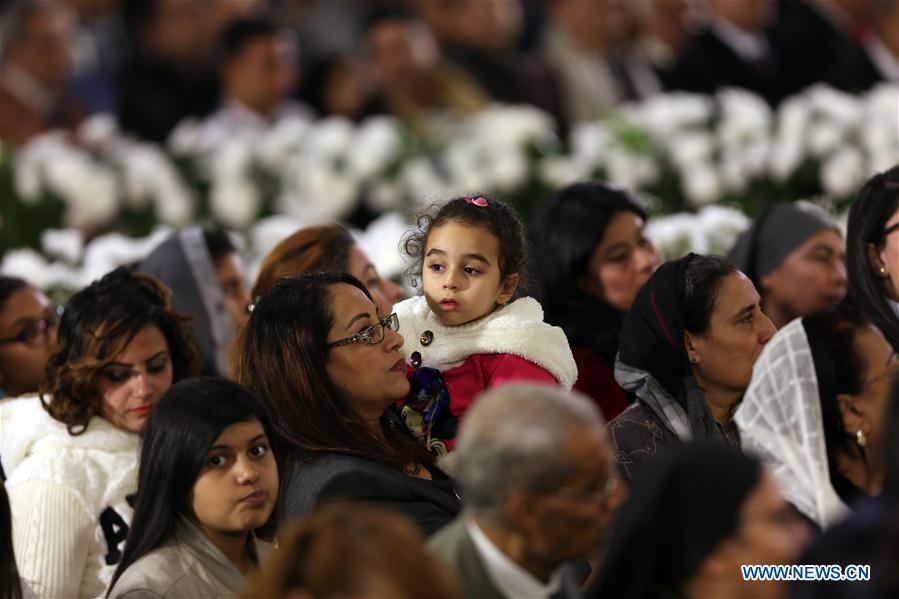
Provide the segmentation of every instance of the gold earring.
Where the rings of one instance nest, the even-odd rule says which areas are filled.
[[[866,434],[861,430],[856,431],[856,441],[858,446],[864,448],[866,447],[867,443]]]
[[[887,273],[887,271],[885,267],[883,266],[882,265],[879,269],[879,273],[882,275],[888,274]]]

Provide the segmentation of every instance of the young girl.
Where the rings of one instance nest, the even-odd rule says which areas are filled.
[[[278,494],[278,469],[269,445],[269,425],[263,406],[239,384],[223,379],[203,376],[176,384],[163,396],[149,418],[143,438],[134,518],[124,553],[110,585],[109,597],[236,597],[242,588],[245,575],[255,570],[272,548],[255,538],[252,531],[268,522]]]
[[[511,208],[501,202],[478,197],[452,199],[433,215],[420,217],[418,229],[406,238],[403,249],[413,260],[412,272],[421,278],[423,294],[395,305],[405,339],[402,350],[414,369],[413,392],[402,410],[405,424],[439,456],[452,449],[457,425],[478,394],[487,388],[511,381],[532,380],[572,388],[578,372],[564,331],[544,323],[541,305],[531,297],[515,298],[528,261],[528,243],[523,225]],[[442,383],[433,371],[440,371]]]

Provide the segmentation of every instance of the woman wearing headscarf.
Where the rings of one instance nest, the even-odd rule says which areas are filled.
[[[899,351],[899,234],[899,164],[888,171],[875,175],[863,186],[850,210],[847,231],[847,261],[850,284],[848,298],[867,313],[873,322],[882,332],[893,348]]]
[[[751,279],[762,297],[762,309],[778,329],[795,318],[838,304],[847,292],[847,277],[845,263],[845,244],[839,226],[823,211],[807,202],[773,204],[760,215],[749,229],[740,236],[727,258]]]
[[[796,518],[780,494],[775,480],[756,460],[709,441],[682,444],[651,461],[633,486],[628,500],[619,511],[609,549],[595,586],[587,594],[592,598],[635,599],[733,597],[781,597],[786,595],[785,583],[772,581],[743,581],[740,566],[747,564],[789,564],[797,557],[807,536],[805,526]]]
[[[769,466],[781,485],[787,500],[802,514],[820,528],[827,528],[849,515],[849,506],[865,496],[880,494],[884,479],[884,462],[882,458],[884,413],[889,386],[897,368],[896,356],[878,329],[846,306],[795,320],[780,330],[766,347],[755,366],[751,382],[735,415],[744,450],[759,456]]]
[[[249,298],[242,258],[223,230],[207,231],[200,227],[194,227],[174,234],[155,249],[141,264],[138,270],[155,277],[171,289],[173,308],[193,318],[197,347],[201,361],[201,374],[229,376],[232,370],[233,345],[237,328],[246,321]]]
[[[714,438],[739,449],[739,436],[732,419],[733,411],[750,381],[753,363],[775,331],[769,319],[761,312],[758,294],[749,279],[723,258],[690,254],[685,257],[662,265],[642,288],[623,323],[620,346],[615,368],[616,379],[622,388],[636,395],[636,402],[609,423],[609,433],[623,478],[631,479],[644,461],[665,446],[692,439]]]

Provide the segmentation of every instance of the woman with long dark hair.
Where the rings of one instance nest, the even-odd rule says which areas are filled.
[[[184,318],[172,309],[168,290],[153,278],[120,267],[71,297],[59,325],[60,350],[50,358],[40,395],[4,401],[0,407],[0,448],[13,517],[13,539],[22,578],[39,597],[99,596],[104,592],[121,554],[133,511],[129,499],[136,489],[140,431],[161,395],[176,381],[194,374],[194,345]]]
[[[880,330],[893,348],[899,352],[899,234],[899,164],[886,172],[875,175],[863,187],[850,209],[847,232],[848,299],[867,313],[875,326]]]
[[[578,366],[578,378],[574,387],[594,399],[607,419],[612,419],[628,406],[629,398],[614,380],[613,368],[624,315],[632,305],[638,291],[659,264],[659,254],[644,233],[645,214],[638,201],[625,191],[597,182],[575,184],[559,190],[543,204],[533,226],[540,298],[547,323],[558,326],[564,330]]]
[[[266,524],[273,510],[278,490],[277,465],[269,444],[270,426],[263,406],[241,386],[225,379],[202,377],[175,384],[159,401],[144,430],[134,518],[124,553],[113,577],[108,595],[114,598],[136,596],[171,597],[236,597],[243,585],[243,576],[256,569],[271,547],[255,538],[252,531]]]
[[[403,338],[396,332],[399,326],[396,314],[382,315],[363,283],[345,273],[318,273],[283,279],[257,302],[242,336],[239,360],[239,381],[264,401],[272,421],[274,446],[280,462],[282,486],[280,516],[287,519],[303,516],[320,503],[337,498],[363,500],[401,511],[411,517],[428,534],[449,522],[459,511],[460,505],[450,479],[434,465],[434,456],[406,432],[393,407],[411,391],[401,350]]]

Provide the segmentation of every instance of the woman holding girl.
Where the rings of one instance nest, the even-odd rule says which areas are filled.
[[[15,549],[22,578],[39,597],[99,596],[104,592],[120,557],[131,519],[133,495],[136,489],[139,435],[159,398],[174,382],[194,374],[195,351],[183,318],[172,309],[168,290],[152,278],[120,267],[71,297],[59,326],[60,349],[50,360],[39,396],[28,396],[0,404],[0,446],[12,511]]]
[[[281,280],[258,300],[242,336],[239,360],[239,381],[264,402],[272,422],[273,446],[279,459],[282,487],[281,521],[303,516],[318,504],[337,498],[360,500],[396,510],[410,516],[427,535],[454,519],[461,506],[450,479],[434,463],[434,456],[418,444],[392,416],[395,403],[405,398],[411,390],[401,349],[404,340],[397,332],[399,324],[395,314],[383,315],[365,285],[346,273],[313,273]]]
[[[150,417],[143,435],[136,505],[131,530],[120,562],[113,577],[108,598],[237,597],[246,575],[256,570],[273,548],[255,538],[253,531],[269,522],[278,494],[278,471],[269,441],[270,429],[264,407],[241,386],[225,379],[205,377],[184,381],[172,387],[161,399]]]

